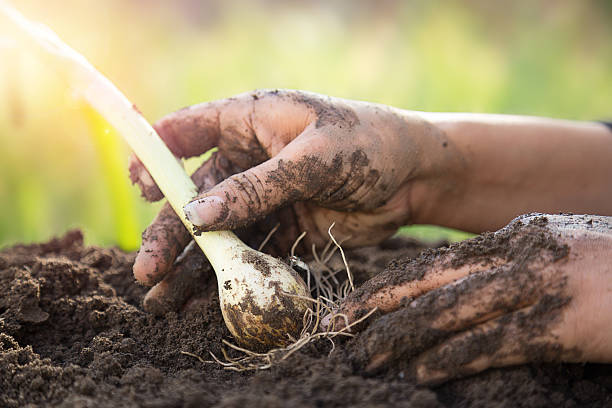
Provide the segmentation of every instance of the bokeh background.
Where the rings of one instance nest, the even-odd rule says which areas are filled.
[[[118,85],[151,121],[186,105],[229,96],[257,88],[296,88],[353,99],[373,101],[416,110],[487,112],[540,115],[587,120],[612,117],[612,1],[512,1],[346,1],[124,0],[11,0],[25,15],[48,25]],[[0,245],[43,240],[76,226],[84,229],[88,243],[119,246],[128,250],[137,249],[142,231],[160,207],[141,201],[138,190],[128,183],[126,166],[128,150],[105,124],[78,101],[44,62],[15,46],[0,24]],[[407,233],[430,239],[445,237],[457,239],[467,236],[458,232],[417,226],[405,229]],[[192,170],[199,164],[197,158],[186,165]]]

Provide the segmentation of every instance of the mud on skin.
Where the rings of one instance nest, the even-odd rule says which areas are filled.
[[[481,356],[490,356],[501,352],[501,347],[506,346],[509,333],[514,333],[513,347],[528,355],[538,356],[547,361],[557,361],[562,354],[575,353],[550,340],[540,340],[559,320],[564,309],[572,300],[567,293],[567,277],[563,274],[552,280],[543,278],[538,268],[532,269],[534,263],[563,261],[568,256],[568,246],[557,243],[555,235],[547,226],[547,217],[530,217],[525,224],[519,219],[497,234],[489,234],[452,246],[448,249],[428,250],[415,260],[392,262],[386,270],[389,274],[376,283],[383,285],[382,281],[397,283],[423,278],[426,269],[439,256],[443,256],[450,251],[458,255],[449,262],[454,266],[460,266],[468,262],[484,262],[495,255],[510,263],[471,276],[456,283],[433,290],[413,301],[407,298],[399,309],[376,320],[355,340],[354,364],[373,373],[391,362],[412,371],[410,360],[459,332],[439,329],[437,321],[457,320],[459,307],[464,303],[484,312],[505,311],[501,318],[493,320],[494,328],[487,331],[478,331],[448,353],[443,349],[439,352],[426,354],[430,357],[420,363],[431,369],[445,367],[451,377],[467,375],[463,366]],[[358,296],[367,296],[370,290],[379,291],[378,285],[365,285],[360,290]],[[493,289],[493,294],[474,302],[481,290],[486,288]],[[401,270],[410,271],[402,280],[397,278]]]
[[[524,262],[529,262],[537,258],[538,254],[543,250],[549,251],[553,261],[564,258],[568,252],[567,245],[559,244],[555,238],[545,227],[549,221],[542,215],[530,220],[526,226],[520,217],[503,229],[495,233],[484,233],[472,239],[456,243],[445,248],[426,250],[417,258],[401,258],[393,261],[388,267],[386,273],[382,274],[363,285],[350,295],[351,301],[362,302],[372,294],[384,289],[409,282],[423,279],[426,273],[436,261],[443,261],[440,267],[451,267],[458,268],[468,263],[479,264],[486,268],[496,258],[506,262],[520,259]]]
[[[273,185],[276,191],[288,192],[290,201],[310,200],[327,208],[349,211],[374,209],[385,203],[389,195],[384,186],[376,186],[381,177],[378,170],[368,168],[370,162],[366,154],[361,150],[356,150],[347,157],[343,154],[336,154],[329,164],[319,157],[314,155],[304,156],[295,161],[280,160],[277,169],[268,173],[266,181]],[[206,230],[216,230],[222,225],[231,229],[236,229],[259,220],[260,209],[270,198],[271,191],[258,192],[252,182],[242,175],[236,175],[229,178],[233,184],[236,192],[241,192],[248,198],[247,202],[250,216],[244,221],[230,211],[228,202],[236,203],[237,197],[226,194],[226,200],[222,206],[222,211],[211,225],[206,226]],[[195,227],[195,231],[202,233],[202,229]]]
[[[325,152],[319,152],[302,156],[293,160],[281,160],[276,170],[270,171],[264,179],[276,188],[264,190],[259,180],[247,178],[241,173],[228,178],[236,194],[225,195],[226,200],[221,213],[211,225],[206,226],[206,230],[214,230],[223,227],[234,229],[258,219],[266,202],[270,201],[272,190],[285,192],[288,196],[289,201],[311,200],[326,208],[349,210],[370,210],[378,207],[388,200],[393,191],[388,191],[389,180],[382,180],[382,169],[371,168],[372,162],[364,150],[359,148],[338,152],[333,157],[328,159]],[[334,132],[329,137],[333,146],[350,146],[354,136],[352,132],[360,125],[359,119],[352,107],[342,101],[298,91],[272,90],[263,90],[251,93],[254,111],[256,102],[266,98],[271,98],[279,103],[291,103],[306,107],[312,111],[316,121],[316,127],[333,126],[343,130]],[[252,116],[245,119],[246,129],[233,129],[239,124],[231,124],[223,127],[219,148],[222,153],[242,169],[247,169],[268,159],[271,155],[261,144],[255,130]],[[242,221],[230,211],[229,202],[235,203],[238,198],[237,194],[243,196],[249,212],[247,221]],[[390,168],[388,177],[394,177],[395,170]]]
[[[245,120],[238,123],[230,123],[222,128],[223,137],[219,140],[219,149],[232,162],[244,169],[252,167],[270,158],[271,154],[262,144],[255,130],[254,119],[256,106],[263,98],[269,98],[280,103],[288,103],[306,107],[311,110],[316,119],[316,128],[327,126],[333,126],[348,132],[360,124],[359,118],[351,107],[339,101],[332,101],[330,97],[326,97],[301,91],[285,90],[257,90],[250,93],[253,104],[251,110],[246,116]],[[229,98],[224,102],[231,103],[235,98]],[[219,107],[219,113],[224,107]]]
[[[355,126],[360,124],[359,118],[351,108],[338,103],[333,103],[329,100],[322,99],[320,96],[315,96],[302,92],[295,92],[290,96],[295,102],[309,106],[314,111],[317,118],[316,127],[319,128],[327,125],[336,126],[341,129],[346,129],[350,130]]]
[[[381,173],[379,169],[367,169],[371,162],[366,152],[361,149],[338,153],[329,161],[322,161],[323,154],[319,156],[307,155],[301,158],[296,162],[283,162],[279,163],[278,169],[268,174],[267,179],[275,184],[277,188],[284,190],[294,188],[295,185],[306,186],[307,190],[296,191],[291,195],[298,199],[312,199],[319,204],[333,208],[341,207],[346,210],[357,209],[370,209],[378,207],[387,197],[386,186],[380,186],[381,190],[371,195],[369,202],[360,202],[354,199],[347,203],[343,201],[348,199],[360,188],[373,188],[379,180]],[[333,133],[335,139],[342,139],[335,142],[341,145],[350,145],[350,140],[342,141],[346,139],[352,139],[351,132],[361,123],[353,108],[338,100],[332,101],[330,97],[325,97],[298,91],[277,91],[254,92],[258,99],[265,95],[271,95],[290,100],[298,104],[306,105],[314,112],[316,119],[316,128],[327,126],[335,126],[344,131]],[[348,203],[349,208],[345,208]]]

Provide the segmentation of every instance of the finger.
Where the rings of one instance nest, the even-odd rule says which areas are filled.
[[[188,220],[204,231],[234,229],[250,224],[286,204],[307,199],[327,186],[319,183],[330,164],[322,153],[325,147],[320,145],[323,141],[312,135],[303,135],[304,137],[292,142],[275,157],[245,171],[230,177],[185,206],[184,210]]]
[[[393,313],[383,322],[376,321],[363,334],[363,348],[367,355],[363,363],[367,372],[375,372],[393,359],[409,357],[432,346],[442,339],[460,331],[532,304],[537,300],[551,294],[562,298],[567,281],[561,276],[555,279],[527,269],[519,270],[513,266],[506,265],[501,267],[479,272],[429,292],[413,301],[405,307]]]
[[[387,313],[398,309],[405,300],[417,297],[472,274],[494,267],[504,262],[499,258],[493,256],[485,266],[481,261],[475,262],[469,262],[457,267],[452,266],[452,254],[446,253],[438,254],[435,259],[431,259],[431,254],[427,253],[415,259],[410,260],[408,264],[399,262],[392,265],[387,270],[368,281],[347,297],[338,311],[334,313],[338,318],[329,315],[324,318],[322,324],[327,328],[331,323],[342,324],[345,315],[349,322],[355,320],[375,307],[382,312]]]
[[[455,245],[441,252],[427,252],[409,263],[397,263],[395,268],[387,271],[368,282],[346,299],[341,310],[351,321],[365,309],[377,307],[384,312],[397,309],[404,299],[411,298],[471,274],[507,263],[526,267],[536,262],[543,264],[547,260],[554,262],[567,256],[567,246],[557,244],[548,231],[544,233],[536,223],[537,231],[533,234],[519,222],[513,224],[493,234],[485,234]],[[534,244],[534,239],[539,239],[545,235],[553,242],[548,249]]]
[[[212,268],[200,250],[196,245],[188,250],[182,261],[175,265],[173,269],[164,276],[163,280],[150,289],[143,301],[143,306],[146,311],[155,315],[160,316],[172,311],[177,311],[191,298],[195,295],[200,295],[207,289],[214,289],[214,285],[210,284],[214,280]]]
[[[492,367],[501,367],[522,364],[529,362],[580,361],[580,353],[574,348],[565,347],[563,340],[557,333],[557,325],[562,318],[561,313],[565,304],[557,302],[553,297],[546,297],[544,303],[549,303],[550,308],[544,308],[542,303],[522,309],[486,322],[454,336],[443,343],[419,356],[413,364],[418,383],[431,385],[440,383],[451,379],[474,374]]]
[[[141,246],[134,263],[133,268],[133,272],[135,279],[144,285],[151,286],[159,282],[170,268],[179,252],[183,249],[190,239],[189,233],[175,213],[172,207],[167,202],[151,224],[143,233]]]
[[[180,158],[192,157],[205,153],[217,144],[219,136],[219,101],[192,106],[167,115],[153,125],[157,133],[174,155]],[[129,160],[130,181],[140,187],[143,197],[150,201],[159,201],[163,195],[141,161],[132,153]]]
[[[129,170],[129,177],[132,183],[133,184],[137,184],[141,192],[142,197],[148,201],[153,202],[161,200],[163,195],[156,183],[144,166],[144,165],[136,155],[132,153],[129,158],[128,166]]]
[[[160,137],[176,157],[183,158],[198,156],[221,144],[238,144],[255,154],[254,145],[255,135],[252,126],[249,122],[249,114],[252,110],[253,100],[249,95],[245,94],[238,97],[194,105],[170,114],[156,122],[153,126]],[[130,176],[133,183],[138,184],[144,197],[150,201],[157,201],[163,196],[140,160],[132,155],[129,162]],[[232,141],[220,143],[223,136]],[[228,152],[232,150],[233,146],[229,146]]]
[[[185,158],[196,156],[204,153],[217,145],[220,134],[219,117],[221,108],[233,110],[233,105],[241,101],[237,100],[231,104],[226,101],[217,101],[199,104],[187,107],[167,115],[156,122],[153,126],[160,137],[176,157]]]
[[[140,250],[135,260],[133,270],[135,278],[144,285],[150,286],[160,281],[172,266],[176,257],[190,239],[189,233],[168,203],[163,208],[149,227],[144,231]],[[215,153],[192,176],[195,184],[201,189],[208,189],[237,170],[232,164],[219,154]]]
[[[448,331],[460,331],[480,323],[533,304],[536,300],[547,292],[561,293],[566,285],[564,278],[560,276],[556,279],[528,269],[521,270],[514,266],[504,265],[504,266],[475,273],[466,278],[447,285],[436,292],[418,298],[407,306],[413,309],[421,310],[423,314],[428,314],[427,319],[432,328]],[[545,284],[544,279],[550,281]]]

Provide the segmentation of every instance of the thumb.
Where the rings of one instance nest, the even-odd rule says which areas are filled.
[[[313,167],[307,164],[308,158],[303,156],[297,161],[277,156],[241,173],[233,175],[187,204],[184,208],[187,219],[203,231],[222,230],[233,230],[253,223],[287,203],[308,198],[305,193],[313,176],[312,171]]]

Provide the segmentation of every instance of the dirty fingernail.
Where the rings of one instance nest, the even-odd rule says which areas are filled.
[[[427,370],[425,366],[423,365],[418,365],[415,367],[415,371],[417,382],[420,384],[427,382],[429,378]]]
[[[326,315],[321,319],[320,326],[323,330],[328,330],[331,322],[332,317],[332,313],[331,313],[327,315]]]
[[[436,369],[429,368],[423,364],[417,364],[415,370],[416,379],[418,384],[423,385],[435,385],[443,382],[448,379],[448,375],[445,371]]]
[[[326,315],[321,319],[320,326],[322,329],[327,331],[331,330],[335,331],[342,330],[348,323],[344,314],[339,313],[339,310],[334,310]]]
[[[215,196],[211,196],[196,200],[195,200],[185,205],[183,209],[186,217],[190,222],[197,226],[207,226],[218,222],[225,209],[224,202],[222,198]]]

